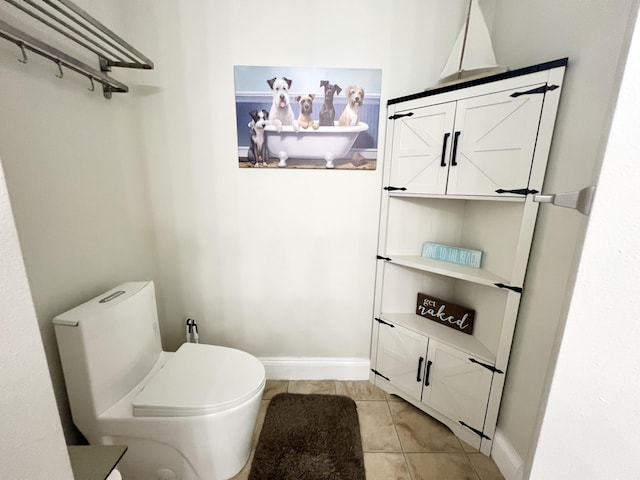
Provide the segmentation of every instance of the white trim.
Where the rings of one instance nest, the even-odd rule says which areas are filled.
[[[503,435],[500,430],[496,430],[492,447],[491,456],[506,480],[523,480],[524,463],[513,447]]]
[[[369,358],[327,358],[305,357],[265,357],[260,359],[266,369],[266,379],[307,380],[369,380]]]

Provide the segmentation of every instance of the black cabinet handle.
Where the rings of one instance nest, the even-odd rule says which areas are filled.
[[[445,133],[444,135],[442,151],[441,156],[441,167],[446,167],[446,163],[445,158],[446,149],[449,137],[450,137],[450,133]]]
[[[452,157],[451,166],[457,166],[456,158],[457,154],[457,150],[459,137],[461,133],[462,132],[458,131],[454,133],[454,139],[452,151]]]
[[[421,373],[422,365],[424,361],[424,357],[419,357],[418,367],[417,372],[417,376],[416,380],[417,382],[421,382],[420,373]]]
[[[432,361],[427,361],[427,363],[425,373],[425,377],[424,384],[425,386],[429,386],[429,378],[430,370],[432,363]]]

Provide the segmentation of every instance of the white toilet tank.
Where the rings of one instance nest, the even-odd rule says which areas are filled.
[[[108,292],[56,317],[53,321],[74,422],[84,434],[90,436],[94,426],[95,418],[117,402],[144,378],[162,353],[153,281],[125,283]]]

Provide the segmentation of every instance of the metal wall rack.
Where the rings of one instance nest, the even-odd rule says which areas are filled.
[[[56,76],[62,79],[64,67],[88,78],[91,83],[91,92],[95,89],[94,81],[102,84],[104,97],[110,99],[113,92],[129,92],[128,86],[112,78],[107,74],[114,67],[145,69],[153,69],[153,62],[92,16],[69,0],[3,0],[8,4],[62,36],[74,42],[98,57],[99,69],[94,68],[66,53],[0,19],[0,37],[14,43],[20,48],[21,56],[17,60],[25,64],[28,60],[27,51],[33,52],[54,62],[57,66],[59,72]]]

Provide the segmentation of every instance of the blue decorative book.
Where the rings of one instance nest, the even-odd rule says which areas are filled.
[[[481,266],[482,253],[481,251],[455,247],[429,242],[424,242],[422,249],[422,256],[451,263],[477,268]]]

